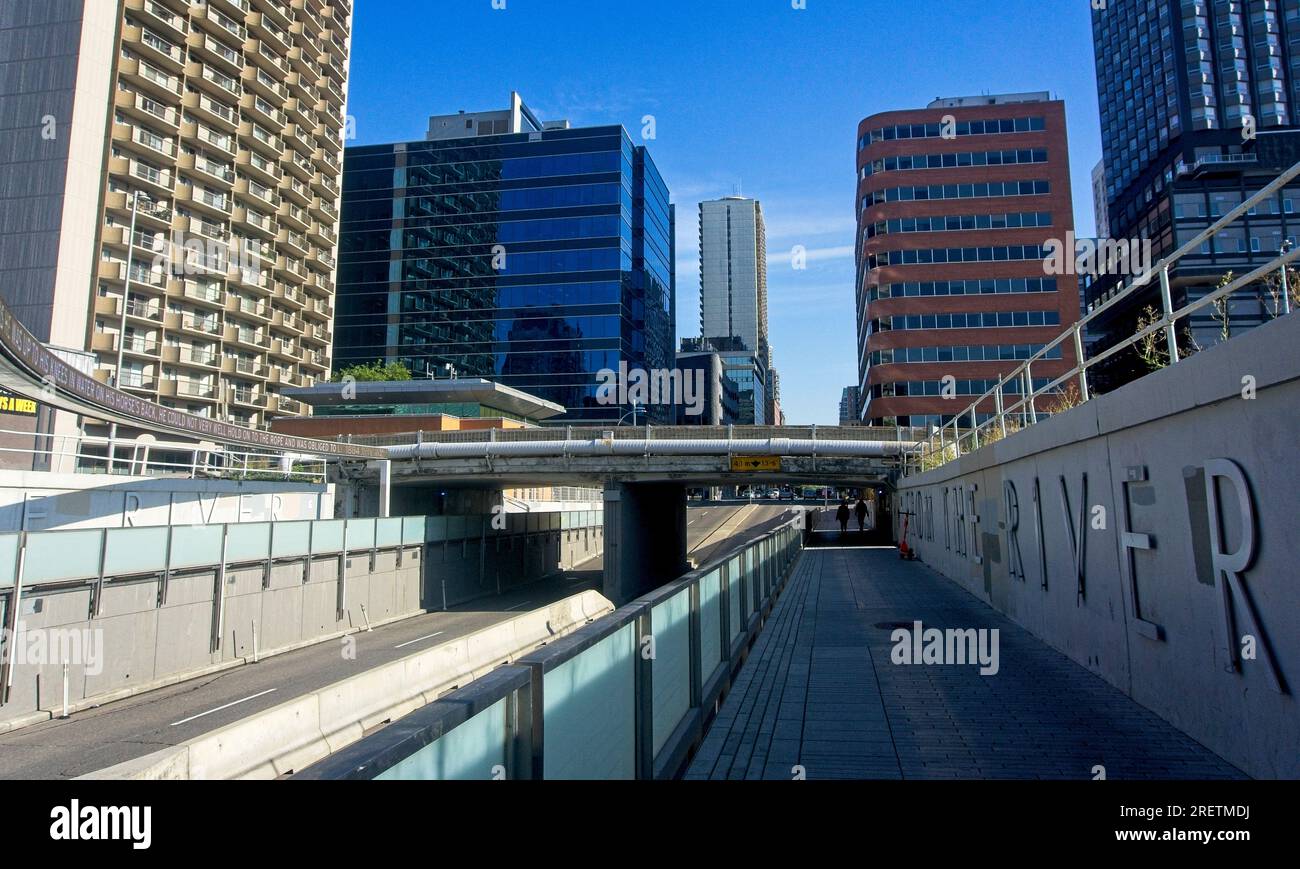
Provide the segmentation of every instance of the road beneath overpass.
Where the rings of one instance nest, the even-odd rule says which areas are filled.
[[[325,642],[82,711],[65,720],[55,719],[0,735],[0,779],[69,778],[86,774],[175,745],[360,673],[456,639],[585,590],[601,590],[603,561],[599,556],[571,570],[504,595],[471,602],[444,612],[429,613],[349,636],[356,641],[354,658],[344,658],[339,639]],[[700,505],[688,509],[688,546],[699,562],[739,542],[761,535],[793,508],[791,504],[732,502]]]

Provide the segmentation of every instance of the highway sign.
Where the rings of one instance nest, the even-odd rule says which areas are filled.
[[[731,471],[746,471],[750,472],[765,471],[781,471],[780,456],[732,456],[730,460]]]

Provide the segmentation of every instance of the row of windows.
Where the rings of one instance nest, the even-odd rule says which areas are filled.
[[[1020,212],[1012,213],[896,218],[877,222],[868,228],[868,237],[885,234],[1000,229],[1050,227],[1053,223],[1051,212]]]
[[[888,202],[907,201],[918,201],[1046,195],[1050,193],[1050,183],[1044,180],[998,182],[936,185],[906,186],[882,189],[868,193],[862,198],[861,205],[863,209]]]
[[[1055,326],[1061,324],[1059,311],[1018,311],[1014,312],[977,312],[942,314],[923,314],[886,316],[871,320],[868,324],[868,333],[897,330],[981,328]]]
[[[957,248],[943,248],[887,251],[871,254],[867,257],[867,269],[873,269],[885,266],[920,264],[977,262],[1044,260],[1048,254],[1042,245],[1014,245],[1008,246]]]
[[[964,362],[1026,360],[1043,349],[1044,344],[1020,344],[1016,345],[980,345],[909,347],[885,349],[872,352],[869,356],[869,365],[886,364],[937,362]],[[1059,344],[1044,355],[1044,359],[1058,359],[1062,358]]]
[[[994,279],[895,283],[869,287],[869,302],[887,298],[1022,293],[1055,292],[1058,288],[1056,278],[1010,278],[1006,279]]]
[[[938,123],[888,126],[873,130],[861,137],[858,143],[858,151],[873,142],[927,138],[950,138],[953,134],[957,136],[984,135],[1043,131],[1045,127],[1045,117],[1025,117],[1024,118],[959,121],[945,131],[945,125]]]
[[[876,160],[863,166],[861,176],[864,179],[880,172],[984,166],[1035,164],[1048,162],[1047,148],[921,155],[899,155]]]
[[[873,398],[917,396],[941,396],[954,394],[980,396],[994,389],[998,384],[998,379],[955,380],[955,392],[947,391],[953,387],[945,388],[945,382],[938,380],[910,381],[899,381],[876,384],[871,387]],[[1003,386],[1004,394],[1017,395],[1021,393],[1022,383],[1019,377]],[[1051,382],[1051,378],[1033,378],[1033,387],[1036,393],[1044,390]]]

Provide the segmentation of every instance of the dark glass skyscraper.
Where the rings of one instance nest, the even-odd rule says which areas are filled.
[[[345,152],[336,333],[336,366],[379,359],[404,363],[417,376],[446,376],[449,364],[461,376],[484,377],[561,404],[569,412],[548,422],[613,424],[632,408],[597,403],[598,371],[619,368],[671,369],[674,363],[675,315],[671,210],[668,191],[645,147],[636,146],[619,125],[576,129],[538,124],[523,106],[525,129],[498,135],[483,121],[465,137],[349,148]],[[673,407],[649,407],[650,422],[671,423]]]
[[[1112,0],[1092,13],[1110,236],[1116,239],[1150,239],[1155,262],[1240,204],[1300,157],[1296,130],[1300,99],[1300,0]],[[1214,288],[1224,273],[1243,274],[1277,256],[1280,246],[1300,234],[1300,183],[1269,200],[1186,258],[1171,275],[1173,302],[1176,308]],[[1089,328],[1093,355],[1132,334],[1144,307],[1160,308],[1158,282],[1151,281],[1142,297],[1109,311]],[[1093,373],[1098,386],[1110,389],[1145,371],[1131,353],[1112,356]],[[1232,331],[1255,325],[1270,315],[1264,301],[1238,292],[1231,301]],[[1221,327],[1208,309],[1191,318],[1191,339],[1205,347],[1219,339]],[[1120,278],[1110,275],[1091,282],[1084,296],[1091,306],[1116,289]]]

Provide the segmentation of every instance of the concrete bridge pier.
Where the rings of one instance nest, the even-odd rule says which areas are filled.
[[[605,545],[603,594],[618,607],[684,574],[690,569],[687,556],[686,486],[673,483],[633,483],[611,482],[606,485],[604,492],[604,517]]]

